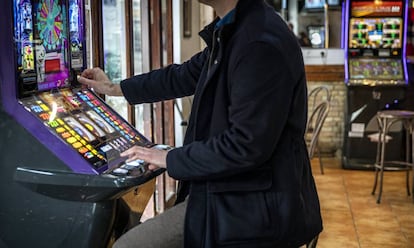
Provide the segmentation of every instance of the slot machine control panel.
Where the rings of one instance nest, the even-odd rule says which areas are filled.
[[[147,147],[155,146],[107,105],[95,94],[90,89],[72,88],[65,88],[40,93],[24,98],[20,99],[20,103],[40,121],[48,128],[50,132],[73,149],[95,170],[99,173],[113,173],[119,175],[136,174],[145,170],[145,164],[142,160],[131,164],[123,163],[120,153],[136,145]]]

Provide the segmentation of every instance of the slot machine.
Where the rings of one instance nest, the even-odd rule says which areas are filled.
[[[83,88],[76,81],[76,77],[86,66],[84,10],[83,0],[15,0],[3,2],[0,11],[0,25],[3,29],[0,38],[0,173],[0,247],[106,247],[114,230],[120,206],[119,200],[121,196],[162,173],[163,170],[149,171],[144,161],[125,162],[125,158],[120,157],[120,153],[133,146],[157,147],[128,123],[91,90]]]
[[[407,30],[407,17],[408,1],[386,0],[380,1],[353,0],[345,1],[344,14],[344,21],[345,65],[345,79],[347,91],[347,109],[345,120],[343,155],[343,167],[350,169],[374,169],[378,136],[378,125],[376,119],[376,113],[381,110],[394,109],[405,109],[407,100],[408,79],[405,52],[405,46]],[[404,142],[401,126],[396,124],[391,130],[386,153],[387,159],[394,160],[404,160]]]

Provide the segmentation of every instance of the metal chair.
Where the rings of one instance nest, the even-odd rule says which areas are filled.
[[[309,110],[308,112],[310,116],[322,102],[327,101],[328,103],[328,113],[331,102],[331,93],[328,87],[323,85],[314,88],[309,92],[308,97],[308,104]],[[323,169],[323,165],[319,144],[318,140],[313,149],[316,149],[319,160],[322,175],[323,173],[324,175]],[[311,156],[312,159],[313,155],[314,150],[313,150]]]
[[[325,100],[329,102],[331,101],[331,93],[328,87],[323,85],[322,86],[318,86],[314,88],[309,92],[308,97],[308,103],[313,103],[309,105],[312,107],[313,107],[313,110],[316,107],[318,102]]]
[[[306,244],[306,248],[316,248],[317,246],[317,244],[319,236],[318,234],[317,236],[313,238],[310,242]]]
[[[309,158],[311,159],[315,156],[315,150],[318,154],[320,164],[321,174],[324,174],[323,165],[320,150],[318,146],[319,136],[322,128],[330,109],[330,104],[328,100],[324,100],[318,104],[313,110],[308,119],[305,136],[306,134],[305,140],[307,141]]]
[[[387,110],[383,111],[379,111],[376,116],[377,118],[379,128],[376,160],[375,167],[375,176],[372,194],[373,196],[375,194],[379,175],[379,191],[377,199],[377,204],[379,204],[381,200],[383,184],[383,179],[384,171],[406,171],[406,183],[407,193],[410,197],[409,176],[410,170],[413,170],[413,181],[414,179],[414,132],[413,128],[414,120],[414,111],[398,110]],[[392,125],[399,122],[402,123],[406,134],[405,157],[406,155],[405,161],[387,161],[385,157],[386,146],[389,131]],[[414,181],[412,190],[414,191]]]
[[[319,146],[319,136],[324,123],[328,115],[330,108],[331,95],[328,87],[324,86],[318,86],[310,91],[308,95],[309,115],[305,134],[308,147],[308,153],[311,160],[317,151],[320,165],[321,174],[324,174],[322,159]],[[319,234],[310,241],[310,242],[306,244],[306,248],[316,248],[319,236]]]

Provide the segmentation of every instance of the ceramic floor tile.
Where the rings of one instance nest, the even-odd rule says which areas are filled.
[[[324,230],[320,235],[317,248],[333,247],[338,248],[344,247],[371,248],[414,248],[414,209],[413,198],[407,195],[405,183],[406,178],[404,172],[385,172],[384,177],[382,199],[380,204],[376,203],[379,187],[376,195],[371,195],[375,172],[360,170],[343,170],[339,159],[331,158],[323,158],[325,174],[320,174],[319,163],[316,159],[312,161],[312,168],[320,199],[322,216],[324,223]]]
[[[392,230],[385,232],[381,232],[371,231],[370,235],[365,235],[361,237],[360,235],[359,240],[359,241],[362,248],[367,247],[394,247],[398,248],[403,247],[407,247],[409,246],[408,241],[400,232],[394,232]]]

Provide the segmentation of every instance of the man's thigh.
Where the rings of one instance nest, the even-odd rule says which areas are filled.
[[[158,248],[183,248],[183,242],[184,220],[187,201],[184,202],[179,204],[152,218],[136,226],[124,234],[114,243],[113,248],[125,248],[142,247],[149,248],[153,247]]]

